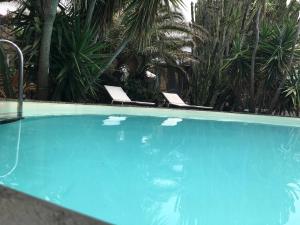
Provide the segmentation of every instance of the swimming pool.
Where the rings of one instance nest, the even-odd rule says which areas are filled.
[[[298,225],[300,220],[300,203],[297,197],[300,193],[300,127],[291,123],[286,126],[248,122],[195,119],[187,116],[173,117],[181,112],[169,110],[172,116],[144,116],[126,112],[126,108],[116,107],[117,113],[104,113],[97,115],[75,115],[30,117],[15,123],[0,125],[0,183],[12,188],[114,224],[127,225],[155,224],[172,225],[180,224],[189,225],[262,225],[271,224]],[[196,112],[180,111],[191,115]]]

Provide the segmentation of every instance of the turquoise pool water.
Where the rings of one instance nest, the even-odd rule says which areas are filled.
[[[127,116],[59,116],[29,118],[15,123],[0,125],[0,183],[15,189],[111,223],[123,225],[300,225],[300,203],[297,199],[300,194],[300,128],[242,123],[166,118]]]

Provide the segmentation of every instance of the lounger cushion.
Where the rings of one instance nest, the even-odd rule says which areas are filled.
[[[113,100],[115,102],[126,103],[131,104],[144,105],[149,106],[153,106],[156,104],[151,102],[132,101],[131,100],[124,91],[121,87],[114,86],[104,85],[105,89],[106,89]]]
[[[178,105],[182,105],[183,106],[187,104],[176,94],[174,93],[169,93],[163,92],[163,94],[169,102],[169,103]]]
[[[163,94],[169,103],[171,105],[184,108],[190,108],[206,110],[211,110],[214,108],[210,107],[203,106],[191,105],[187,104],[175,93],[169,93],[163,92]]]
[[[124,102],[131,102],[131,100],[124,91],[121,87],[113,86],[104,85],[105,89],[106,89],[113,100],[113,101]]]

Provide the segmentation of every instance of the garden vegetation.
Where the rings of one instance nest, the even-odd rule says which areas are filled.
[[[34,98],[45,100],[52,100],[78,102],[105,102],[103,84],[122,85],[135,99],[160,101],[159,85],[149,87],[149,81],[145,78],[146,70],[157,74],[156,80],[160,80],[160,71],[165,71],[176,73],[180,78],[183,88],[177,91],[187,101],[193,104],[212,106],[216,110],[239,111],[299,116],[300,108],[300,79],[299,62],[300,58],[299,37],[300,28],[299,15],[300,5],[297,0],[199,0],[186,8],[191,8],[192,21],[186,22],[178,8],[184,3],[180,0],[20,0],[18,10],[9,14],[6,26],[11,31],[10,35],[24,51],[26,64],[26,83],[36,83],[37,92]],[[15,74],[5,66],[5,57],[1,54],[1,72],[6,84]],[[5,87],[6,96],[12,96],[11,87]]]

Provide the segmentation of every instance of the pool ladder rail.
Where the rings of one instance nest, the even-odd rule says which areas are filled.
[[[18,45],[13,42],[9,40],[4,39],[0,39],[0,43],[5,43],[10,45],[14,47],[16,50],[18,54],[19,60],[19,72],[18,97],[17,114],[17,118],[4,118],[2,121],[0,118],[0,124],[3,123],[13,122],[17,120],[19,120],[23,118],[23,90],[24,72],[24,59],[23,54],[21,50]]]

